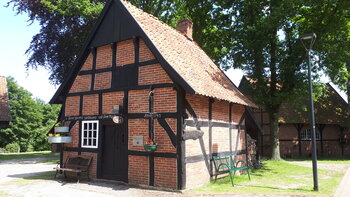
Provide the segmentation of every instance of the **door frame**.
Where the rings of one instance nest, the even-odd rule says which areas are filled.
[[[103,179],[102,169],[103,155],[103,149],[104,137],[103,126],[116,124],[110,119],[104,119],[99,121],[99,135],[98,144],[97,163],[97,168],[96,166],[97,173],[96,175],[97,179]],[[125,148],[126,162],[125,160],[126,165],[125,167],[127,171],[128,172],[128,137],[127,123],[128,122],[124,121],[120,124],[121,128],[121,131],[124,132],[124,137],[126,141]],[[126,173],[123,181],[128,182],[128,174]]]

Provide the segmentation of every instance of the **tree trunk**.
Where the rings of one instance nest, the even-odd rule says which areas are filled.
[[[348,103],[347,104],[347,110],[346,108],[347,112],[346,110],[347,115],[346,124],[345,126],[349,128],[350,128],[350,101],[349,103],[350,99],[350,81],[347,81],[347,91],[346,91]]]
[[[280,154],[279,137],[279,133],[278,116],[278,112],[275,110],[269,110],[269,117],[270,135],[271,153],[271,159],[274,160],[279,160],[281,159]]]
[[[350,79],[348,76],[346,83],[346,91],[348,103],[347,106],[347,118],[346,122],[347,120],[346,125],[349,129],[350,127]],[[350,63],[347,63],[347,73],[350,73]]]

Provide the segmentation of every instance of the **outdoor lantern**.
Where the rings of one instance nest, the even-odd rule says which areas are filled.
[[[310,118],[311,136],[312,140],[312,164],[313,172],[314,190],[318,192],[318,185],[317,164],[317,155],[316,142],[315,123],[314,110],[314,106],[312,92],[313,92],[312,88],[311,67],[311,51],[314,43],[316,39],[316,34],[314,33],[308,33],[310,34],[305,34],[300,36],[300,39],[308,54],[308,71],[309,91],[309,96],[310,104],[309,108]]]
[[[117,124],[121,124],[123,121],[123,120],[122,116],[119,116],[115,115],[115,117],[114,115],[112,119],[113,121],[113,122]]]

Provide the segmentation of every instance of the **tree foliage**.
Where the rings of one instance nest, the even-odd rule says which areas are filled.
[[[34,36],[26,53],[30,57],[26,64],[26,68],[36,68],[40,66],[44,67],[50,71],[50,80],[55,84],[60,84],[67,75],[69,70],[73,64],[81,47],[100,13],[106,0],[42,0],[38,1],[16,0],[10,0],[7,6],[12,6],[16,10],[18,14],[27,13],[31,22],[38,21],[41,27],[40,32]],[[214,19],[213,7],[215,1],[211,0],[203,1],[195,0],[191,1],[179,0],[130,0],[132,4],[154,15],[175,28],[178,20],[186,17],[191,18],[194,22],[194,38],[204,49],[210,56],[218,62],[222,60],[227,51],[225,46],[226,44],[224,34],[220,27],[220,21],[229,22],[221,19],[224,15]]]
[[[55,123],[60,109],[60,105],[52,105],[46,104],[41,100],[37,99],[33,99],[31,93],[20,87],[12,77],[7,77],[8,87],[8,93],[12,119],[9,128],[3,129],[0,130],[0,147],[4,147],[9,144],[19,144],[21,152],[37,150],[48,150],[50,147],[47,141],[47,137],[46,135],[51,128]]]
[[[346,87],[350,87],[346,82],[350,73],[346,66],[349,61],[349,14],[350,2],[346,0],[337,0],[333,1],[323,0],[314,1],[264,0],[232,0],[227,2],[227,13],[233,16],[232,37],[233,46],[229,55],[234,67],[242,68],[250,78],[255,87],[253,95],[255,102],[269,113],[272,154],[272,158],[279,159],[278,130],[278,114],[280,105],[284,102],[295,102],[295,99],[304,95],[306,90],[306,52],[298,38],[301,34],[315,32],[318,36],[313,55],[313,67],[314,79],[318,80],[320,71],[326,71],[337,84]],[[323,90],[318,85],[315,90]]]

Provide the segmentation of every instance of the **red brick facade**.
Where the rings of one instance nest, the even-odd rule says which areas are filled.
[[[350,157],[350,145],[340,143],[341,132],[344,134],[348,132],[345,128],[342,132],[340,126],[335,124],[325,124],[322,133],[322,139],[321,141],[320,130],[319,125],[316,125],[316,131],[320,137],[316,143],[317,149],[317,153],[319,157]],[[298,133],[297,124],[287,123],[280,123],[279,130],[280,147],[280,151],[281,157],[286,158],[307,157],[311,156],[311,139],[306,139],[298,140]],[[262,139],[261,148],[260,146],[262,156],[268,156],[271,154],[269,134],[270,133],[269,120],[267,113],[263,113],[261,116],[261,111],[256,110],[255,115],[256,120],[261,123],[264,135]],[[310,128],[308,124],[299,124],[301,133]]]
[[[102,117],[113,113],[113,107],[119,105],[121,112],[135,115],[150,113],[150,89],[146,88],[119,90],[112,90],[113,60],[113,49],[111,45],[97,47],[95,56],[90,52],[81,70],[82,74],[77,76],[70,90],[65,102],[65,117],[88,116],[90,121],[92,117]],[[178,189],[181,178],[179,174],[178,149],[169,136],[173,136],[177,142],[177,133],[182,127],[186,130],[192,128],[179,125],[176,116],[169,118],[164,118],[165,124],[172,130],[167,132],[164,127],[156,118],[152,122],[148,118],[142,117],[125,119],[123,128],[127,128],[127,150],[141,155],[127,154],[127,179],[129,183],[149,185],[150,184],[159,187]],[[174,84],[169,75],[159,63],[138,66],[137,85],[141,86],[165,84],[168,86],[152,88],[154,108],[154,113],[177,114],[180,103],[178,103],[178,91],[168,84]],[[182,162],[182,168],[186,170],[185,177],[187,184],[181,187],[189,188],[209,182],[210,175],[203,159],[194,162],[192,158],[203,156],[199,140],[188,140],[184,142],[186,152],[181,153],[188,159]],[[230,131],[228,127],[214,127],[212,129],[212,153],[217,154],[227,153],[231,150],[241,152],[245,150],[245,130],[231,129],[231,139],[229,139]],[[121,69],[135,63],[135,40],[126,40],[116,43],[116,66]],[[185,98],[201,121],[209,121],[209,97],[185,94]],[[149,136],[151,122],[154,124],[154,141],[159,145],[155,153],[173,155],[169,157],[155,155],[151,157],[145,153],[143,146],[134,145],[134,137],[142,136],[144,144]],[[212,122],[229,123],[229,102],[212,99]],[[91,178],[99,179],[98,173],[102,165],[98,159],[98,151],[91,152],[87,149],[82,149],[80,153],[94,157],[90,173]],[[81,118],[74,124],[69,133],[73,138],[73,142],[64,146],[68,148],[79,148]],[[142,39],[139,41],[139,62],[154,61],[155,57]],[[238,125],[244,111],[244,106],[232,103],[232,111],[231,124]],[[209,126],[204,126],[200,129],[205,132],[203,137],[206,153],[209,157]],[[77,152],[64,151],[64,159],[69,155],[76,155]],[[99,129],[103,128],[103,120],[98,119],[100,124]],[[99,140],[103,147],[104,140],[102,136]],[[186,113],[190,115],[189,120],[193,120],[189,112]],[[96,65],[92,64],[95,57]],[[239,155],[243,160],[245,155]],[[68,120],[65,125],[70,125]],[[127,98],[127,106],[124,105]]]
[[[233,152],[238,152],[237,159],[246,160],[246,155],[242,154],[245,150],[245,130],[231,129],[231,140],[230,137],[230,129],[225,127],[212,126],[212,154],[228,154],[230,151],[230,145]],[[186,140],[186,156],[188,163],[186,163],[186,188],[191,188],[199,185],[208,183],[210,179],[210,174],[203,159],[194,159],[197,157],[203,155],[199,140]],[[186,95],[186,98],[192,107],[200,121],[209,121],[209,99],[206,97],[198,95]],[[216,99],[213,99],[212,106],[212,122],[229,123],[229,103],[225,101],[220,101]],[[231,125],[238,125],[241,118],[245,110],[243,105],[232,104],[232,108]],[[200,131],[204,131],[203,139],[207,156],[209,157],[209,127],[202,127]],[[186,126],[185,130],[192,130],[196,128]],[[190,114],[189,120],[194,119]]]

